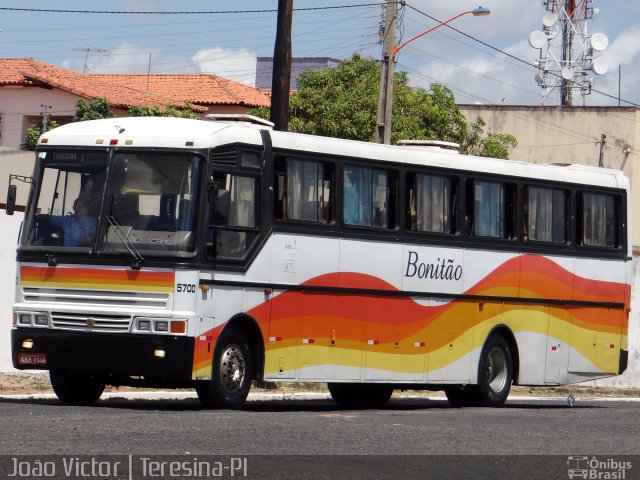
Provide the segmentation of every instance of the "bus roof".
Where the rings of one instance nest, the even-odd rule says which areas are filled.
[[[395,146],[293,133],[270,131],[273,147],[278,150],[385,161],[417,165],[424,165],[455,170],[474,171],[534,179],[539,179],[629,189],[629,181],[621,171],[575,164],[538,164],[465,155],[456,155],[443,149],[440,153],[432,148],[421,149],[414,146]],[[95,147],[100,146],[172,148],[212,148],[220,145],[233,144],[262,145],[262,139],[258,130],[269,127],[237,121],[199,120],[165,117],[121,117],[72,123],[56,128],[42,135],[39,144],[39,149],[55,146]]]

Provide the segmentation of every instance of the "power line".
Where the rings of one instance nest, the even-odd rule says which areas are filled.
[[[217,11],[138,11],[94,10],[45,9],[8,7],[0,7],[0,11],[16,11],[46,13],[70,13],[93,14],[113,14],[136,15],[192,15],[215,14],[235,14],[258,13],[278,13],[277,9],[238,10],[228,11],[219,10]],[[383,3],[368,3],[363,4],[335,6],[294,8],[293,11],[308,11],[329,10],[378,6],[385,4]]]
[[[472,40],[481,44],[486,47],[524,64],[537,69],[536,65],[506,52],[473,36],[462,31],[448,24],[445,24],[446,27]],[[640,107],[640,105],[630,101],[619,98],[615,96],[596,89],[592,87],[591,91],[615,100],[619,100],[635,107]],[[407,7],[437,22],[442,23],[441,21],[434,17],[406,3]],[[559,76],[557,73],[549,72],[553,75]]]

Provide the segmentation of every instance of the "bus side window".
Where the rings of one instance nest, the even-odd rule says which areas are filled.
[[[587,246],[591,246],[615,248],[621,246],[620,235],[620,201],[619,197],[613,195],[587,192],[580,193],[580,208],[579,215],[581,228],[578,237],[581,244]]]
[[[331,200],[333,196],[333,165],[316,161],[287,158],[275,163],[275,185],[276,189],[274,213],[276,218],[286,220],[299,220],[329,224],[333,222]]]
[[[396,205],[397,179],[389,172],[384,170],[352,166],[344,166],[343,195],[343,220],[345,224],[350,225],[390,228],[396,228]]]
[[[408,225],[410,230],[414,231],[440,233],[453,233],[455,229],[455,202],[457,185],[451,178],[417,173],[407,177],[407,185]]]
[[[215,256],[221,259],[242,259],[259,235],[257,220],[257,212],[258,204],[256,196],[257,188],[257,179],[251,176],[217,173],[214,177],[214,183],[217,188],[215,197],[209,215],[209,225],[207,235],[207,251],[209,256]]]
[[[526,197],[523,204],[524,210],[523,220],[524,224],[525,240],[532,241],[538,241],[558,243],[566,243],[567,239],[567,219],[568,193],[566,190],[528,186],[525,191]]]
[[[494,181],[472,180],[469,183],[467,209],[467,214],[471,213],[470,223],[467,227],[469,235],[480,237],[507,239],[516,238],[515,227],[516,189],[514,185]]]

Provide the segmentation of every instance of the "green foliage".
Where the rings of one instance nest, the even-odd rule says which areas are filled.
[[[23,142],[20,146],[21,149],[30,151],[34,151],[36,147],[39,137],[43,134],[42,128],[42,124],[31,124],[28,128],[25,135]],[[58,127],[57,121],[50,119],[47,126],[48,130],[50,130]]]
[[[104,99],[100,98],[96,98],[88,102],[83,99],[79,99],[76,105],[76,112],[73,120],[74,122],[107,118],[112,118],[116,116],[110,110],[108,102]]]
[[[187,103],[181,107],[171,105],[162,110],[156,106],[151,107],[131,106],[128,110],[130,116],[135,117],[151,116],[172,117],[195,119],[197,116],[193,110],[193,104]]]
[[[375,134],[380,68],[375,60],[355,54],[352,58],[341,63],[338,67],[300,73],[298,80],[298,92],[290,97],[290,114],[289,131],[373,142]],[[454,94],[448,87],[433,83],[429,89],[410,87],[406,72],[395,72],[394,77],[394,99],[392,117],[392,144],[401,139],[417,139],[450,141],[460,144],[460,152],[484,156],[494,156],[507,159],[509,149],[517,144],[515,137],[506,134],[492,133],[484,135],[485,122],[479,117],[470,125],[456,104]],[[254,115],[269,119],[269,109],[262,108],[251,111]]]
[[[509,150],[515,147],[518,143],[515,136],[508,134],[488,132],[485,137],[484,128],[487,124],[481,117],[477,117],[475,121],[469,125],[468,131],[466,136],[461,144],[461,152],[472,155],[505,159],[508,159]]]

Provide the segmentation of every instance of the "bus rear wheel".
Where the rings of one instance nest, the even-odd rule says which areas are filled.
[[[487,341],[482,350],[478,370],[478,400],[481,405],[491,407],[502,407],[506,401],[509,394],[514,374],[513,359],[510,345],[502,335],[498,334],[493,334]]]
[[[327,385],[330,393],[334,401],[342,406],[356,408],[377,408],[382,407],[388,402],[394,390],[391,386],[383,384],[367,384],[345,383],[328,383]]]
[[[94,404],[100,397],[104,390],[106,383],[98,377],[87,374],[56,370],[51,370],[49,373],[52,387],[57,397],[65,404],[86,406]]]
[[[242,406],[248,396],[254,371],[253,360],[246,336],[236,328],[226,328],[221,335],[214,350],[212,380],[197,382],[196,387],[197,394],[204,408],[237,409]]]

